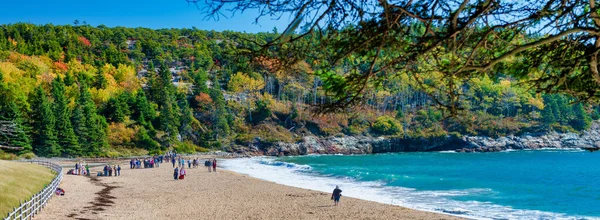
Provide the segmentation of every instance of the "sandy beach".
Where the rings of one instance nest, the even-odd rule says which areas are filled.
[[[65,175],[61,186],[66,192],[66,196],[55,196],[35,219],[460,219],[452,216],[409,209],[402,207],[343,197],[339,206],[334,206],[329,193],[314,191],[281,185],[220,169],[217,173],[209,173],[202,165],[198,168],[187,169],[186,180],[173,181],[173,169],[171,164],[164,164],[159,168],[130,170],[128,163],[123,163],[120,177],[89,177]],[[91,168],[93,174],[102,169],[102,167]]]

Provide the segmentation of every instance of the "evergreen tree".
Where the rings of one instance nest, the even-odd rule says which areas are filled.
[[[80,82],[80,92],[76,108],[73,115],[73,124],[75,132],[79,138],[79,142],[83,148],[84,155],[92,156],[97,156],[108,146],[107,133],[108,124],[105,118],[98,114],[96,107],[92,100],[91,95],[85,83]]]
[[[105,106],[104,111],[105,114],[107,119],[112,122],[120,123],[125,121],[126,113],[126,108],[128,108],[127,104],[122,102],[122,100],[116,97],[110,97],[108,101]]]
[[[549,96],[545,96],[544,99],[545,104],[544,109],[543,109],[541,114],[544,124],[549,125],[553,124],[557,122],[555,110],[557,108],[556,103],[556,102],[553,98]]]
[[[587,129],[590,128],[592,120],[585,110],[582,103],[578,103],[574,105],[573,104],[572,110],[574,117],[575,118],[570,121],[570,125],[575,129],[579,131],[582,131]]]
[[[180,110],[181,110],[180,125],[178,130],[180,131],[183,140],[189,139],[193,134],[193,129],[191,125],[193,120],[194,120],[192,111],[191,110],[187,101],[183,100],[181,103]]]
[[[143,90],[139,90],[137,94],[135,100],[135,106],[133,114],[133,119],[139,121],[141,116],[142,117],[147,121],[151,121],[155,119],[156,115],[156,111],[153,107],[149,102]]]
[[[29,129],[26,125],[27,124],[20,110],[14,100],[14,95],[3,81],[3,74],[0,70],[0,100],[4,100],[0,102],[0,121],[4,121],[6,126],[10,126],[6,132],[0,132],[0,144],[7,145],[13,147],[22,147],[23,149],[18,153],[27,153],[32,152],[31,140],[27,133]]]
[[[16,104],[13,100],[8,100],[8,101],[0,103],[0,121],[6,122],[10,123],[3,123],[3,125],[10,126],[5,132],[0,132],[0,144],[7,145],[11,147],[22,147],[23,149],[18,153],[27,153],[32,152],[31,140],[26,132],[25,121],[20,112]]]
[[[161,108],[159,117],[158,118],[159,123],[160,127],[159,128],[164,131],[168,135],[169,139],[169,144],[177,139],[179,122],[179,117],[178,117],[176,109],[175,110],[176,105],[172,101],[168,100],[167,101],[163,107]]]
[[[229,134],[230,128],[228,123],[226,114],[227,112],[225,108],[225,100],[221,91],[220,86],[218,80],[214,80],[215,84],[211,89],[209,94],[214,103],[214,110],[212,114],[212,121],[214,126],[213,131],[215,134],[216,139],[221,136],[225,136]]]
[[[94,87],[98,89],[106,89],[108,85],[108,82],[103,72],[99,71],[96,75],[94,82]]]
[[[39,156],[51,157],[60,155],[60,148],[57,143],[57,139],[55,131],[54,132],[55,120],[54,115],[52,111],[51,104],[47,98],[46,93],[42,87],[37,87],[34,92],[31,104],[33,112],[32,113],[33,141],[33,152]]]
[[[71,72],[67,72],[65,75],[64,83],[66,86],[70,86],[74,84],[75,82],[75,80],[73,74]]]
[[[151,152],[155,152],[159,150],[160,146],[156,141],[152,139],[148,132],[144,127],[140,127],[138,131],[135,136],[135,145],[142,148],[146,149]]]
[[[207,84],[208,78],[207,72],[203,70],[199,70],[194,72],[193,71],[192,79],[193,77],[194,87],[194,95],[196,95],[202,92],[203,93],[208,93],[209,91]]]
[[[67,106],[67,101],[65,93],[65,87],[60,77],[57,77],[52,83],[52,93],[54,100],[53,109],[56,120],[55,127],[56,135],[58,139],[58,143],[63,150],[63,156],[77,156],[81,155],[81,149],[79,145],[78,140],[71,124],[70,117],[70,112]]]

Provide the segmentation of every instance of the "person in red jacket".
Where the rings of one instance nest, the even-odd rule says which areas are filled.
[[[213,172],[216,172],[217,163],[216,159],[217,158],[213,159],[212,165],[213,169]]]

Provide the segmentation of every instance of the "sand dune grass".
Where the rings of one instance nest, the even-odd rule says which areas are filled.
[[[43,189],[45,185],[50,183],[55,176],[50,169],[44,167],[39,165],[24,163],[0,160],[0,218],[4,218],[15,207],[19,205],[20,201],[24,201],[28,199],[36,193]]]

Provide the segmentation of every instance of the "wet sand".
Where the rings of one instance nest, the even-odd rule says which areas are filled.
[[[130,170],[128,163],[122,165],[121,177],[89,177],[65,175],[61,186],[66,192],[66,196],[55,196],[35,219],[214,219],[361,219],[460,219],[453,216],[427,212],[346,197],[342,197],[340,205],[334,206],[329,193],[314,191],[281,185],[228,171],[220,170],[216,173],[208,173],[203,164],[198,168],[187,169],[187,175],[184,180],[173,180],[173,169],[171,164],[164,164],[159,168]],[[102,167],[91,168],[91,173],[96,174]]]

